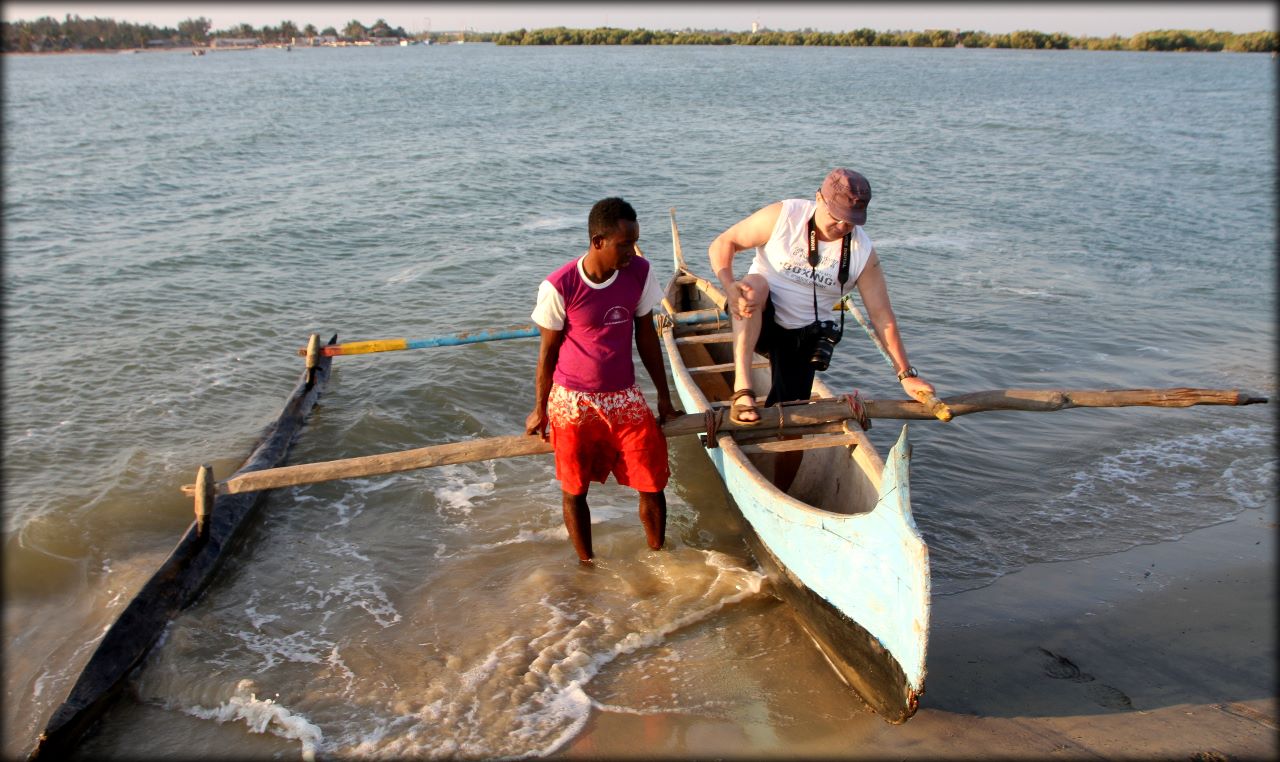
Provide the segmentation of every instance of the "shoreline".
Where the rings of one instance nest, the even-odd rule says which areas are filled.
[[[1276,509],[1274,502],[1261,509],[1247,509],[1230,521],[1188,533],[1178,540],[1140,546],[1114,554],[1031,566],[979,588],[934,598],[927,683],[915,718],[894,727],[864,709],[851,709],[852,717],[774,718],[759,696],[734,695],[729,713],[648,715],[596,710],[582,733],[552,755],[563,757],[764,757],[787,756],[922,759],[942,758],[1139,757],[1199,759],[1274,758],[1280,753],[1280,733],[1277,729],[1275,594]]]
[[[244,47],[240,48],[230,47],[218,48],[191,46],[183,47],[149,48],[131,48],[91,50],[72,50],[27,52],[19,51],[2,51],[4,56],[49,57],[89,55],[136,54],[182,53],[190,55],[194,51],[199,51],[204,53],[217,52],[226,52],[265,49],[278,49],[284,46],[268,45],[262,45],[255,47]]]
[[[94,55],[183,53],[189,55],[194,51],[202,51],[206,53],[216,50],[223,52],[237,49],[230,48],[218,49],[192,47],[155,48],[132,48],[93,50],[76,50],[31,52],[11,51],[3,51],[3,56],[28,57],[48,57]]]
[[[97,55],[150,53],[191,53],[196,50],[204,53],[293,48],[298,49],[407,47],[399,45],[313,45],[264,44],[251,47],[224,47],[220,48],[195,46],[156,48],[132,48],[89,50],[29,51],[0,51],[0,55],[37,57],[75,55]],[[1202,53],[1255,55],[1259,54],[1268,55],[1274,60],[1277,56],[1277,51],[1183,50],[1133,50],[1125,49],[1097,51],[1079,48],[1072,48],[1064,50],[1048,50],[1032,52],[1069,52],[1073,51],[1096,52],[1153,53],[1188,54]],[[672,46],[651,44],[632,46],[627,45],[586,43],[566,45],[531,46],[523,45],[500,45],[492,41],[466,41],[468,45],[492,45],[500,47],[526,48],[533,47],[668,47]],[[959,50],[987,50],[1026,51],[1018,48],[1002,48],[957,46],[953,48],[920,48],[926,50],[954,49]],[[734,47],[764,47],[801,48],[814,46],[796,45],[779,45],[757,46],[735,44]],[[866,47],[878,49],[890,49],[904,46],[816,46],[825,48],[838,47]],[[462,44],[455,41],[432,42],[425,47],[448,46]],[[681,45],[681,47],[724,47],[709,44]]]

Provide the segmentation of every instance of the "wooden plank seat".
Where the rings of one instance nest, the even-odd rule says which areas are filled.
[[[701,374],[723,372],[730,372],[734,370],[734,363],[725,363],[695,367],[688,367],[687,370],[692,374]],[[756,368],[764,368],[769,367],[769,361],[761,359],[752,363],[751,367]]]
[[[684,336],[676,338],[677,345],[690,344],[721,343],[730,343],[734,340],[732,332],[718,332],[718,333]]]
[[[761,453],[772,453],[809,450],[842,446],[857,445],[860,441],[860,435],[847,433],[839,434],[815,436],[801,439],[788,439],[739,445],[743,452],[748,454]]]

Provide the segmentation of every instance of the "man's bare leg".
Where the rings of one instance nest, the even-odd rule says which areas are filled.
[[[639,514],[646,536],[649,548],[657,551],[663,547],[665,536],[666,512],[665,492],[639,492]]]
[[[591,538],[590,516],[586,493],[575,495],[562,491],[562,505],[563,519],[571,542],[580,560],[580,563],[587,564],[591,563],[593,556]]]

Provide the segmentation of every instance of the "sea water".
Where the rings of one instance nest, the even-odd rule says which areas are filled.
[[[655,47],[510,48],[470,45],[117,56],[6,56],[4,71],[4,754],[26,751],[110,623],[188,527],[192,504],[180,491],[203,462],[228,475],[274,416],[302,369],[296,351],[312,332],[347,340],[430,336],[527,323],[539,280],[586,247],[586,213],[596,199],[621,194],[639,211],[643,249],[662,279],[672,273],[668,210],[675,208],[688,263],[707,275],[706,247],[721,230],[775,199],[812,196],[829,168],[845,165],[867,174],[875,193],[868,222],[912,361],[943,396],[999,388],[1077,389],[1197,386],[1275,394],[1275,62],[1262,55],[988,50]],[[579,569],[563,528],[552,464],[539,456],[285,489],[273,494],[204,597],[174,621],[121,703],[86,742],[84,754],[129,757],[216,749],[235,756],[525,756],[561,751],[600,713],[735,718],[773,745],[862,712],[769,588],[741,541],[741,529],[696,441],[674,440],[667,551],[648,552],[629,489],[592,487],[596,568]],[[914,516],[929,546],[935,596],[961,592],[1038,562],[1080,558],[1173,538],[1275,500],[1274,407],[994,413],[910,425]],[[342,358],[290,461],[320,461],[519,432],[533,401],[534,341],[510,342]],[[852,322],[826,380],[877,399],[902,396],[890,370]],[[884,449],[901,424],[877,420],[870,436]]]

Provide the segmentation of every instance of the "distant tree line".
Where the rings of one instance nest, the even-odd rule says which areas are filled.
[[[690,30],[664,31],[602,27],[587,29],[556,27],[531,30],[522,29],[497,35],[493,40],[500,45],[740,45],[953,47],[957,46],[985,48],[1189,51],[1271,52],[1280,47],[1280,34],[1268,30],[1243,34],[1213,31],[1163,30],[1143,32],[1129,37],[1073,37],[1060,33],[1049,34],[1036,31],[1021,31],[999,34],[976,31],[932,30],[922,31],[880,31],[864,28],[843,32],[821,32],[816,30],[739,32]]]
[[[202,46],[217,38],[255,39],[264,44],[285,44],[297,38],[315,37],[324,35],[352,40],[363,40],[379,37],[409,38],[403,27],[391,27],[385,20],[379,19],[372,25],[366,26],[357,20],[350,21],[340,31],[331,26],[319,31],[312,23],[300,27],[292,21],[283,21],[277,26],[265,25],[258,29],[247,23],[213,31],[210,20],[203,17],[181,21],[176,28],[116,21],[108,18],[83,18],[69,13],[62,22],[48,16],[29,21],[3,21],[3,52],[43,52],[77,50],[108,50],[146,47],[155,40],[178,46]]]
[[[843,32],[821,32],[808,28],[797,31],[734,32],[718,30],[665,31],[603,27],[584,29],[556,27],[503,33],[466,31],[467,41],[490,41],[502,45],[727,45],[973,47],[977,48],[1272,52],[1280,48],[1280,34],[1272,30],[1240,34],[1210,30],[1161,30],[1142,32],[1129,37],[1073,37],[1063,34],[1026,31],[998,34],[976,31],[938,30],[914,31],[880,31],[864,28]],[[368,26],[354,19],[338,30],[331,26],[320,30],[310,23],[300,27],[291,21],[256,28],[248,23],[214,31],[209,19],[203,17],[182,21],[175,28],[69,15],[61,22],[47,16],[31,21],[3,21],[3,52],[36,52],[141,48],[158,41],[177,46],[205,45],[215,38],[255,39],[264,44],[286,44],[297,38],[324,36],[357,41],[375,38],[410,38],[403,28],[390,26],[383,18]],[[416,34],[416,38],[433,41],[453,41],[453,33]]]

